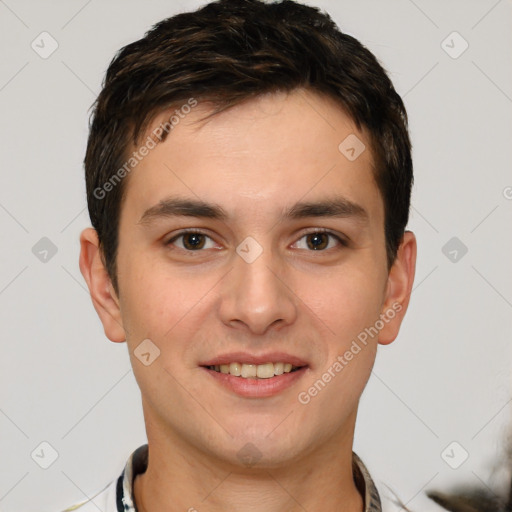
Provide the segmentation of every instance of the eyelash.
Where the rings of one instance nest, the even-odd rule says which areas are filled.
[[[348,241],[331,231],[327,229],[323,228],[317,228],[309,232],[303,233],[299,240],[303,238],[308,235],[316,234],[320,233],[324,233],[337,240],[342,247],[348,247]],[[193,228],[189,228],[181,231],[170,239],[164,244],[169,247],[174,242],[181,237],[187,234],[199,234],[207,237],[208,238],[213,239],[208,234],[204,232],[200,229]],[[202,252],[202,249],[196,250],[197,251],[192,250],[177,248],[188,253]],[[325,252],[330,249],[323,249],[318,251],[310,250],[307,252]]]

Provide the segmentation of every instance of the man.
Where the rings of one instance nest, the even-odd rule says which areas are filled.
[[[294,2],[265,3],[258,0],[222,0],[160,22],[144,38],[123,48],[111,63],[93,115],[85,162],[89,212],[93,226],[81,232],[80,266],[107,337],[114,342],[126,342],[141,394],[148,441],[132,453],[124,470],[94,500],[68,509],[115,511],[361,511],[380,510],[380,497],[364,463],[352,450],[358,404],[374,363],[378,344],[387,345],[396,338],[408,304],[414,278],[416,243],[414,235],[406,230],[412,180],[411,150],[404,105],[377,59],[355,39],[341,32],[325,13]]]

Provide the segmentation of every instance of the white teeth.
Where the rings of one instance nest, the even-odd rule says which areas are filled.
[[[273,363],[266,363],[268,364],[258,365],[257,368],[257,374],[256,374],[258,378],[270,378],[274,376],[274,367]]]
[[[276,375],[280,375],[284,373],[284,363],[274,363],[274,374]]]
[[[242,364],[241,369],[241,377],[248,378],[255,378],[257,375],[257,365],[249,364]]]
[[[254,378],[265,379],[291,372],[294,369],[298,368],[289,363],[278,362],[276,363],[267,363],[258,365],[233,362],[232,363],[212,366],[208,367],[211,369],[224,374],[228,374],[245,378]]]
[[[241,369],[242,365],[238,363],[231,363],[229,366],[229,373],[232,375],[237,376],[241,376]]]

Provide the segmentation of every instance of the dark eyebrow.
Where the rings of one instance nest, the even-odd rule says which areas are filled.
[[[341,196],[318,201],[304,202],[297,203],[283,213],[283,218],[298,219],[312,217],[336,217],[340,218],[355,217],[362,221],[368,221],[368,213],[363,207]]]
[[[207,218],[219,220],[226,220],[228,217],[227,213],[218,205],[205,202],[201,200],[176,198],[171,197],[160,201],[157,205],[151,207],[145,211],[137,223],[148,224],[154,219],[177,216],[187,216]]]
[[[150,224],[154,219],[178,216],[186,216],[206,218],[225,221],[230,217],[221,206],[200,200],[170,197],[147,209],[141,217],[138,223],[143,224]],[[317,201],[305,202],[300,202],[283,211],[280,220],[290,219],[297,220],[302,218],[321,217],[337,217],[341,218],[354,217],[365,222],[368,218],[368,213],[363,207],[345,198],[339,197]]]

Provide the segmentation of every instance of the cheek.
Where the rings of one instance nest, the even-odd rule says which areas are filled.
[[[364,270],[354,267],[329,272],[322,276],[310,276],[302,280],[302,284],[298,293],[315,316],[323,322],[332,336],[338,340],[338,344],[344,345],[359,334],[362,330],[375,322],[379,315],[383,297],[384,277],[368,268]]]
[[[190,407],[188,392],[200,395],[199,391],[193,389],[190,383],[190,370],[193,369],[185,355],[190,348],[192,336],[200,322],[197,316],[201,311],[201,299],[212,286],[207,279],[192,286],[192,278],[187,279],[178,274],[163,270],[161,265],[136,265],[136,259],[128,268],[130,278],[126,285],[122,307],[123,322],[128,322],[129,330],[127,340],[133,371],[147,406],[155,413],[168,410],[175,411]],[[150,363],[146,365],[141,355],[142,351],[140,347],[144,347],[144,353],[150,352]],[[151,342],[148,347],[141,342],[148,338]]]
[[[302,414],[310,418],[315,418],[316,425],[313,429],[319,435],[328,436],[339,429],[340,425],[350,421],[350,417],[356,410],[362,393],[371,374],[377,349],[376,344],[344,343],[332,352],[323,368],[316,372],[300,391],[297,398],[300,405]]]
[[[126,260],[123,269],[126,279],[120,281],[123,299],[121,303],[123,320],[128,322],[129,332],[133,339],[142,336],[164,341],[169,337],[176,326],[184,320],[185,324],[187,316],[199,303],[207,290],[211,288],[210,279],[203,279],[199,282],[193,273],[180,272],[179,268],[172,268],[162,263],[161,259],[150,259],[141,255],[134,254],[131,258]]]

